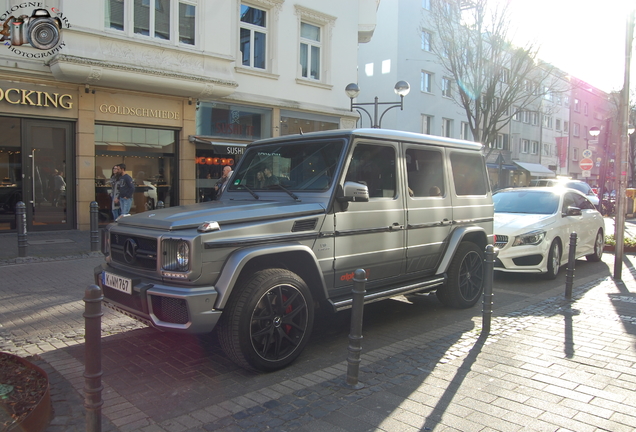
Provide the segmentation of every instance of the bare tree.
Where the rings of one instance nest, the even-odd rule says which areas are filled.
[[[489,0],[436,0],[431,10],[431,24],[436,34],[436,40],[431,49],[449,77],[457,83],[458,91],[453,94],[455,101],[464,111],[474,139],[490,147],[488,154],[493,150],[499,132],[505,128],[518,111],[540,111],[541,99],[567,90],[563,77],[558,77],[559,70],[537,59],[538,49],[532,44],[522,47],[511,45],[509,35],[509,14],[506,7]]]

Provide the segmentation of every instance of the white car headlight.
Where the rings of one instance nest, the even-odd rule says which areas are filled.
[[[546,235],[546,231],[542,231],[538,230],[539,231],[534,231],[520,235],[516,236],[512,245],[513,246],[532,245],[536,245],[542,242]]]

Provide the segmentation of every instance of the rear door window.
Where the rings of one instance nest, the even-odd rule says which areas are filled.
[[[486,195],[488,188],[486,181],[487,177],[483,160],[481,154],[453,152],[450,157],[452,171],[456,195],[460,196],[465,195]]]

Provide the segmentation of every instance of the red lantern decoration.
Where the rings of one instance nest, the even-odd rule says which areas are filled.
[[[209,157],[205,159],[207,165],[212,165],[214,162],[213,158]]]
[[[204,157],[200,157],[196,158],[196,163],[201,165],[205,165],[206,163],[206,158]]]
[[[226,165],[226,159],[224,158],[222,159],[220,159],[220,164],[224,166]]]
[[[227,165],[232,166],[234,165],[234,160],[232,159],[227,159]]]
[[[218,158],[214,158],[214,165],[219,165],[220,163],[220,159]]]

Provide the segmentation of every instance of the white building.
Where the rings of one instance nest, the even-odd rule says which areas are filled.
[[[349,101],[340,90],[356,78],[358,43],[370,40],[375,28],[377,1],[294,0],[52,0],[48,2],[0,0],[0,23],[4,23],[0,59],[0,176],[3,180],[0,205],[9,209],[0,215],[0,230],[15,229],[13,210],[16,201],[27,201],[28,230],[89,228],[89,203],[97,200],[102,223],[111,218],[107,183],[113,164],[123,162],[137,183],[133,210],[137,212],[154,207],[160,199],[168,206],[195,202],[203,198],[224,165],[232,165],[242,153],[242,145],[256,139],[293,133],[353,126],[356,116],[349,111]],[[62,172],[66,182],[65,203],[53,207],[52,178],[56,169]]]

